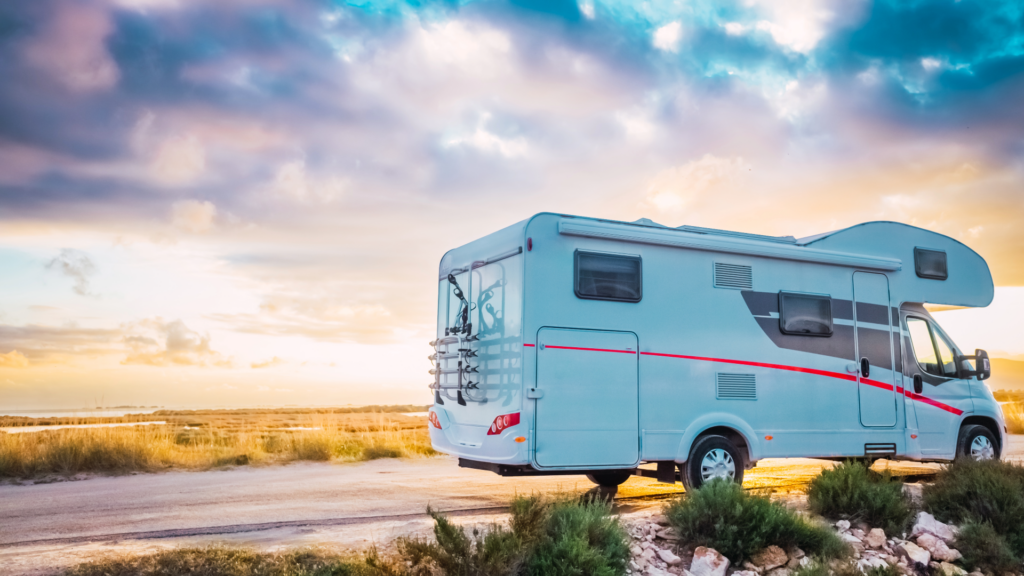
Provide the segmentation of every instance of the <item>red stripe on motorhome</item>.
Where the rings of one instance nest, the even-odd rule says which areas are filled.
[[[768,363],[709,357],[649,352],[639,352],[642,355],[713,362],[765,368],[810,374],[842,380],[856,382],[858,378],[853,375],[816,369]],[[963,411],[913,392],[905,391],[903,387],[896,385],[895,390],[897,394],[904,394],[913,400],[925,403],[953,414],[959,416]],[[633,351],[546,345],[545,348],[634,354]],[[893,391],[895,386],[877,380],[863,379],[862,383],[888,391]],[[533,347],[533,343],[523,345]]]

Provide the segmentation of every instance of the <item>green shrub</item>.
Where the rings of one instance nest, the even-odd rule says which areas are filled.
[[[796,545],[809,553],[825,559],[837,558],[848,554],[848,548],[830,528],[811,523],[783,505],[772,501],[766,496],[747,493],[736,483],[716,480],[673,501],[666,508],[667,517],[683,541],[713,548],[727,557],[736,565],[756,552],[772,544],[785,548]]]
[[[62,576],[278,576],[369,576],[375,573],[362,563],[341,556],[312,549],[281,553],[262,553],[249,550],[218,547],[184,548],[159,552],[151,555],[118,557],[81,564],[65,571]]]
[[[908,497],[903,494],[903,482],[893,480],[887,472],[880,474],[871,470],[865,463],[854,461],[848,461],[829,469],[825,469],[811,481],[808,491],[808,500],[812,511],[829,518],[845,518],[856,521],[863,521],[873,527],[879,527],[889,534],[899,534],[907,528],[914,516],[914,509]]]
[[[403,455],[402,451],[398,448],[386,446],[368,446],[363,449],[362,458],[364,460],[370,460],[388,458],[401,458]]]
[[[941,520],[959,525],[968,522],[989,524],[995,533],[1003,537],[1016,557],[1024,557],[1024,467],[1001,461],[985,461],[961,460],[947,465],[936,477],[934,482],[923,489],[924,508]]]
[[[474,529],[470,535],[450,522],[444,515],[428,509],[435,521],[434,542],[418,539],[402,539],[398,541],[398,561],[381,571],[387,574],[442,574],[448,576],[542,576],[579,575],[612,576],[624,574],[629,555],[627,535],[607,503],[564,501],[549,502],[535,496],[530,498],[518,498],[512,503],[509,527],[493,524],[484,532]],[[382,562],[373,558],[369,564],[380,566]]]
[[[970,521],[962,526],[953,545],[963,556],[961,563],[969,570],[979,570],[1001,574],[1007,572],[1018,572],[1021,566],[1021,561],[1013,552],[1004,537],[997,533],[995,529],[989,524]]]

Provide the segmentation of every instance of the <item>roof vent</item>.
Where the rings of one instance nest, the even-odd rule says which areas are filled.
[[[716,373],[716,398],[729,400],[733,399],[740,400],[756,400],[756,376],[752,374]]]
[[[731,264],[714,262],[714,287],[721,288],[747,290],[752,290],[752,266]]]

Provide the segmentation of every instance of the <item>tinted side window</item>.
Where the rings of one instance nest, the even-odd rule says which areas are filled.
[[[642,295],[641,257],[585,252],[577,250],[575,254],[575,293],[579,298],[636,302],[640,302]]]
[[[948,278],[947,261],[947,256],[944,251],[915,248],[914,252],[915,256],[915,265],[916,273],[919,277],[931,279],[944,280]]]
[[[833,329],[831,306],[831,300],[829,296],[788,293],[782,292],[779,294],[780,318],[780,330],[785,334],[811,336],[831,336]]]

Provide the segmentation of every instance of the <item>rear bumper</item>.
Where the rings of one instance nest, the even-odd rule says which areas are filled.
[[[464,460],[490,465],[519,466],[528,465],[530,460],[528,447],[530,443],[526,426],[518,425],[506,429],[496,435],[486,435],[486,428],[475,438],[460,439],[455,429],[449,425],[444,431],[431,426],[429,429],[433,450],[459,457],[460,463]],[[515,438],[522,436],[528,439],[523,442],[515,442]]]

